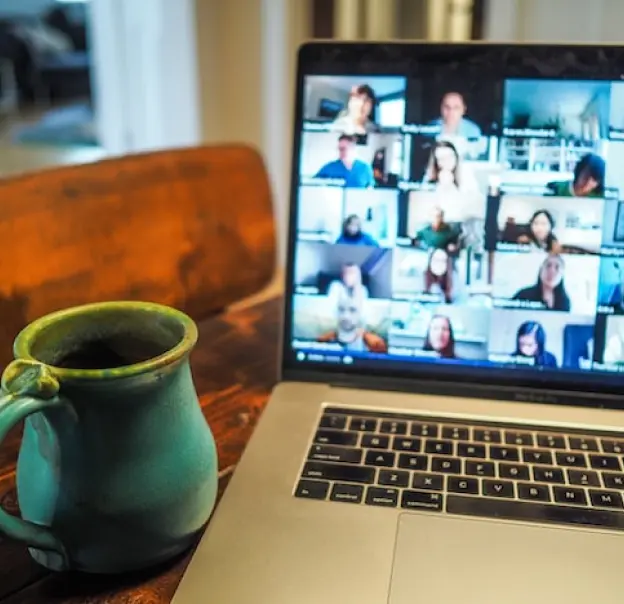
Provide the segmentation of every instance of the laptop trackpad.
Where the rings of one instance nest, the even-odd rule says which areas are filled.
[[[489,520],[421,514],[401,514],[399,522],[389,604],[412,604],[435,602],[454,604],[550,604],[558,602],[569,604],[596,602],[603,604],[622,604],[622,578],[624,572],[624,535],[602,533],[595,530],[579,530],[497,522]]]

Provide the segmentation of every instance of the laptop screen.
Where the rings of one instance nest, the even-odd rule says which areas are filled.
[[[576,388],[617,389],[624,364],[624,88],[615,50],[612,59],[599,49],[483,46],[367,45],[312,45],[301,51],[296,129],[285,352],[289,366],[379,375],[436,377]]]

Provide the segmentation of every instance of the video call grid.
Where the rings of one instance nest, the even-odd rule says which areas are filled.
[[[297,297],[310,296],[339,306],[338,284],[355,279],[369,307],[377,300],[377,327],[354,345],[344,345],[333,329],[310,340],[352,352],[414,355],[453,359],[461,356],[434,347],[456,337],[449,314],[456,311],[472,318],[482,314],[479,334],[460,329],[459,349],[465,348],[465,358],[482,358],[487,361],[556,367],[616,369],[612,354],[607,354],[609,329],[617,333],[622,295],[612,278],[620,269],[619,188],[605,167],[610,141],[617,151],[624,132],[610,106],[612,97],[624,96],[619,83],[506,80],[501,114],[472,116],[462,91],[444,91],[439,96],[439,117],[424,120],[425,108],[406,94],[404,78],[369,77],[370,86],[358,78],[309,78],[303,128],[299,216],[306,216],[306,205],[332,209],[324,215],[330,228],[314,233],[299,221],[299,240],[308,243],[316,241],[317,249],[299,247],[297,257],[327,258],[333,254],[318,247],[362,246],[383,259],[368,260],[376,273],[381,261],[387,276],[382,287],[378,278],[371,288],[384,294],[375,298],[361,282],[370,278],[366,266],[346,261],[334,268],[334,281],[326,288],[295,282]],[[526,98],[561,96],[550,103],[580,105],[579,89],[588,98],[579,124],[570,119],[544,121],[527,111]],[[503,323],[512,324],[523,312],[525,320],[517,326],[512,353],[490,335]],[[316,172],[306,172],[310,151],[330,150],[329,142],[337,141],[338,159],[323,164]],[[359,152],[367,157],[351,182],[338,173],[337,164]],[[427,317],[437,339],[433,345],[428,331],[403,318],[415,307]],[[537,271],[536,279],[520,288],[514,283],[513,270],[520,276]],[[546,350],[547,332],[555,330],[557,355]],[[557,275],[566,271],[574,278],[568,290]],[[554,285],[546,296],[539,288],[540,279]],[[521,344],[538,351],[530,357],[518,352]],[[298,314],[295,302],[294,340],[309,340],[297,337]],[[443,132],[447,122],[455,125],[455,135]],[[330,96],[342,89],[342,105]],[[545,316],[546,326],[536,319]]]

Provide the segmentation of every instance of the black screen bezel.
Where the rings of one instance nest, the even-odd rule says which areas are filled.
[[[624,375],[586,372],[543,372],[532,369],[448,366],[413,362],[407,363],[410,369],[401,369],[397,361],[361,363],[350,366],[325,363],[311,364],[298,361],[292,343],[295,250],[297,241],[297,206],[303,115],[304,77],[310,75],[372,75],[412,77],[440,65],[483,78],[488,71],[497,80],[509,78],[602,80],[616,81],[624,79],[624,47],[612,46],[525,44],[497,44],[474,42],[458,44],[446,43],[372,43],[315,41],[304,44],[299,50],[297,66],[288,232],[285,294],[281,346],[281,371],[283,379],[328,383],[365,388],[456,394],[467,396],[502,398],[543,403],[564,404],[621,409],[624,405],[619,397],[624,385]]]

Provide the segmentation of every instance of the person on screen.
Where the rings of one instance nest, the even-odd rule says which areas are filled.
[[[424,292],[432,294],[442,294],[444,298],[445,303],[452,303],[452,288],[453,282],[452,278],[453,272],[453,264],[446,251],[441,249],[434,249],[429,256],[427,266],[424,273]]]
[[[569,312],[571,307],[570,299],[566,291],[563,276],[565,268],[563,258],[557,254],[550,254],[544,261],[539,270],[537,281],[534,285],[520,290],[513,296],[512,300],[519,300],[531,302],[539,302],[543,304],[547,310],[560,311]]]
[[[350,92],[347,108],[343,111],[339,113],[332,125],[332,130],[338,130],[349,135],[363,135],[373,132],[379,132],[379,127],[371,119],[372,112],[376,102],[376,96],[372,88],[366,84],[361,84],[352,88]]]
[[[452,216],[451,221],[461,222],[470,218],[479,217],[485,213],[485,196],[479,192],[478,184],[472,172],[461,163],[459,154],[454,144],[446,140],[437,140],[432,149],[423,181],[435,184],[438,203],[444,210],[447,216]]]
[[[517,331],[516,340],[516,349],[513,356],[530,358],[534,359],[534,366],[543,367],[557,367],[556,359],[554,355],[546,350],[546,335],[542,326],[539,322],[531,321],[526,321],[520,325]]]
[[[387,345],[385,340],[376,334],[365,329],[363,317],[363,299],[349,295],[341,295],[337,301],[336,307],[337,321],[337,328],[316,338],[318,342],[333,343],[339,343],[344,350],[355,352],[366,352],[387,353]]]
[[[449,318],[443,315],[434,315],[429,324],[423,348],[424,351],[436,352],[440,358],[451,359],[455,359],[455,340],[452,325]]]
[[[340,236],[336,241],[337,244],[344,244],[365,246],[378,247],[379,244],[373,237],[362,230],[362,224],[359,216],[352,214],[347,217],[343,223],[342,228],[342,232]]]
[[[540,209],[533,214],[529,223],[529,233],[520,235],[517,240],[518,243],[527,244],[545,251],[553,253],[558,253],[561,247],[556,237],[553,233],[553,229],[555,225],[554,219],[550,212],[544,209]]]
[[[615,364],[620,365],[624,364],[624,321],[617,319],[618,321],[615,332],[607,340],[603,356],[603,362],[606,364]]]
[[[440,134],[443,136],[452,136],[461,137],[467,139],[477,139],[481,137],[482,133],[481,129],[476,123],[465,117],[467,108],[464,98],[459,92],[450,91],[443,96],[440,109],[440,117],[435,119],[430,122],[431,125],[436,125],[440,127]]]
[[[369,295],[368,289],[363,283],[361,268],[357,264],[349,263],[342,266],[340,280],[333,281],[329,286],[327,294],[330,299],[336,302],[346,296],[354,297],[358,299],[364,300],[368,299]]]
[[[618,261],[613,261],[612,266],[618,277],[616,282],[602,284],[600,289],[599,304],[602,306],[607,306],[612,308],[615,314],[624,314],[624,272],[623,268]]]
[[[572,181],[561,181],[548,183],[547,187],[552,191],[555,196],[568,197],[604,197],[605,191],[605,160],[597,154],[590,153],[583,156],[577,163],[574,169],[574,177]]]
[[[431,224],[417,232],[412,242],[414,246],[423,245],[428,249],[436,249],[445,250],[453,254],[457,249],[457,241],[460,234],[451,225],[445,222],[444,217],[444,211],[438,205],[433,208]]]
[[[319,170],[315,176],[317,178],[336,179],[345,180],[345,187],[354,188],[370,188],[374,186],[375,182],[372,167],[365,162],[357,158],[356,139],[352,136],[342,134],[338,140],[338,159],[327,163]]]
[[[460,186],[460,158],[456,148],[451,142],[445,140],[441,140],[436,142],[431,152],[425,176],[425,182],[438,184],[443,186],[448,185],[452,185],[459,190]]]

